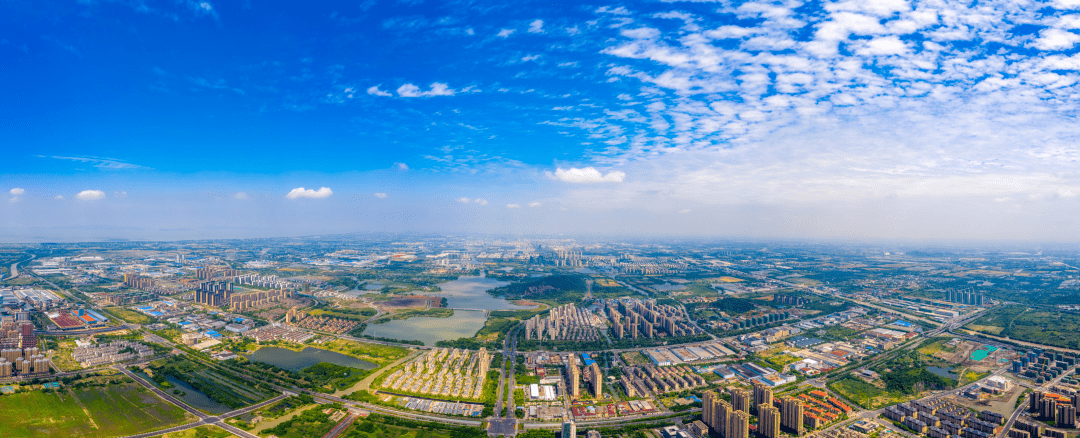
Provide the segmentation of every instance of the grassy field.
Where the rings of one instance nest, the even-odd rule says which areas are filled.
[[[224,438],[233,436],[232,434],[224,430],[214,426],[201,426],[196,428],[188,429],[183,431],[172,433],[162,435],[162,438]]]
[[[1080,348],[1080,315],[1061,312],[1030,308],[1022,305],[1010,305],[997,307],[965,327],[972,330],[999,336],[1006,336],[1013,339],[1067,348]]]
[[[154,321],[154,319],[143,314],[121,307],[106,307],[104,310],[120,319],[122,319],[130,323],[141,324],[148,324]]]
[[[853,377],[849,377],[830,384],[829,388],[845,397],[845,398],[868,409],[874,409],[905,401],[908,397],[901,393],[888,391],[870,384],[864,381]]]
[[[340,436],[347,438],[481,438],[487,436],[487,432],[478,428],[454,427],[437,423],[419,422],[372,415],[368,418],[359,420],[351,426]],[[518,434],[523,437],[523,432]]]
[[[158,398],[149,391],[133,383],[72,390],[64,389],[54,392],[34,391],[0,396],[0,424],[4,425],[3,437],[102,437],[127,435],[175,426],[195,419],[180,409]]]
[[[321,347],[326,349],[353,356],[384,366],[408,354],[409,350],[405,348],[378,344],[351,341],[340,339],[321,345]]]

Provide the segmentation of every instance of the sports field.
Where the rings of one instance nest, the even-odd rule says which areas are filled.
[[[175,426],[194,420],[193,416],[157,397],[134,382],[100,387],[70,390],[65,388],[49,393],[38,390],[0,396],[0,424],[4,425],[3,437],[100,437],[123,436]]]

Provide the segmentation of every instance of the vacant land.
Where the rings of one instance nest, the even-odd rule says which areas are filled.
[[[148,324],[154,321],[152,317],[121,307],[108,307],[103,310],[113,315],[130,323],[141,324]]]
[[[134,382],[83,389],[62,389],[51,392],[36,391],[0,396],[0,424],[4,425],[4,437],[97,437],[122,436],[171,427],[194,420],[193,416],[157,397]]]
[[[902,402],[914,397],[905,396],[902,392],[889,391],[853,377],[849,377],[830,384],[829,388],[845,397],[850,401],[862,406],[867,409],[874,409]]]
[[[971,330],[977,331],[1018,340],[1073,349],[1080,348],[1080,315],[1044,309],[1036,309],[1021,305],[1010,305],[995,308],[965,327]]]
[[[225,438],[233,436],[231,433],[214,426],[202,426],[182,431],[162,435],[162,438]]]

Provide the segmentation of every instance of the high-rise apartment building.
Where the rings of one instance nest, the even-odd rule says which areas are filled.
[[[773,402],[773,394],[772,389],[762,383],[756,382],[753,391],[753,405],[758,406],[765,404],[771,406]]]
[[[771,402],[767,404],[759,404],[757,407],[759,421],[757,430],[760,435],[765,438],[777,438],[780,434],[781,414],[779,409],[775,408]]]
[[[747,412],[740,410],[734,410],[729,416],[727,431],[725,438],[749,438],[749,424],[750,416]]]
[[[797,435],[802,435],[805,429],[803,421],[804,407],[803,402],[792,397],[787,397],[782,400],[781,407],[781,414],[782,426]]]
[[[576,425],[574,420],[566,420],[562,426],[562,430],[561,434],[562,438],[576,438]]]
[[[751,405],[753,401],[749,390],[739,388],[735,388],[730,391],[733,409],[749,413]]]

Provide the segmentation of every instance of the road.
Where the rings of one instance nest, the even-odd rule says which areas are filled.
[[[206,424],[214,425],[243,438],[258,438],[257,436],[225,423],[221,420],[246,413],[283,399],[284,395],[242,409],[218,416],[211,416],[191,407],[122,366],[114,366],[113,368],[119,371],[154,393],[161,398],[197,417],[199,421],[189,425],[181,426],[181,430]],[[160,435],[169,432],[166,430],[146,433],[133,436],[139,438]]]
[[[333,429],[323,436],[323,438],[335,438],[346,430],[358,417],[350,412],[345,418],[336,425]]]
[[[516,435],[517,421],[515,416],[514,397],[514,369],[516,365],[516,352],[517,334],[520,329],[519,325],[511,330],[504,340],[502,370],[499,381],[494,415],[489,423],[488,432],[489,436],[502,436],[511,437]],[[508,373],[506,367],[508,360],[511,365]],[[505,406],[506,415],[502,414]]]
[[[37,255],[31,254],[29,259],[18,261],[11,264],[10,267],[9,277],[5,278],[0,278],[4,280],[11,280],[17,278],[19,275],[18,268],[18,264],[28,262],[36,257]]]

